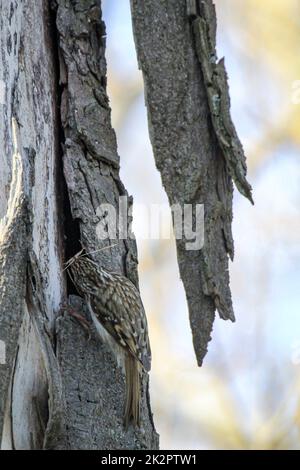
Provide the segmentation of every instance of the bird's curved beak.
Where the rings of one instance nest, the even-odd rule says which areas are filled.
[[[64,263],[64,267],[65,266],[63,270],[64,271],[70,267],[76,260],[77,259],[81,257],[84,250],[84,248],[81,249],[81,250],[68,260]]]

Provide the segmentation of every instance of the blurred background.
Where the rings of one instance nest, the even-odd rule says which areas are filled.
[[[235,190],[233,227],[236,251],[235,261],[230,266],[232,292],[237,323],[233,324],[216,319],[212,341],[203,367],[198,369],[194,355],[184,291],[179,277],[174,240],[144,240],[142,234],[143,221],[136,210],[133,229],[138,242],[140,285],[149,323],[153,355],[151,378],[151,398],[156,426],[161,437],[161,449],[300,449],[300,171],[299,158],[300,136],[300,0],[216,0],[218,23],[218,57],[225,56],[230,86],[233,118],[248,158],[249,179],[254,189],[255,208]],[[132,32],[129,0],[104,0],[104,17],[107,27],[107,55],[113,124],[116,130],[122,167],[121,176],[136,204],[168,203],[155,165],[149,140],[141,74],[138,70]]]

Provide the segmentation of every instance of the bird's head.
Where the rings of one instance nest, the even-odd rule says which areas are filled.
[[[103,276],[110,277],[110,274],[105,271],[101,266],[101,265],[93,260],[90,255],[97,253],[105,249],[111,248],[116,245],[109,245],[109,246],[101,248],[97,250],[87,252],[84,248],[82,249],[67,261],[64,268],[68,273],[73,283],[78,286],[86,284],[86,288],[91,288],[91,286],[100,282]]]
[[[74,263],[78,263],[77,262],[81,257],[85,256],[85,250],[83,247],[81,250],[72,257],[67,260],[64,264],[64,266],[65,266],[63,271],[68,270]]]
[[[83,249],[82,249],[72,257],[66,262],[64,270],[66,270],[71,280],[76,287],[79,292],[84,295],[92,292],[96,283],[95,283],[97,271],[99,268],[96,262],[92,260],[88,253]]]

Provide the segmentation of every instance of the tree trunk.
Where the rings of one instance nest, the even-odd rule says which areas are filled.
[[[115,135],[111,126],[109,105],[106,90],[105,27],[101,19],[101,5],[93,0],[22,1],[18,2],[1,0],[0,66],[4,98],[0,108],[0,139],[2,151],[0,157],[0,211],[1,223],[0,246],[0,427],[3,449],[154,449],[159,446],[150,408],[147,374],[143,378],[143,391],[140,429],[132,426],[126,431],[122,423],[125,394],[125,378],[111,353],[93,331],[90,342],[77,322],[64,312],[62,305],[68,302],[87,316],[84,303],[63,271],[63,262],[82,248],[81,244],[89,251],[108,247],[94,256],[106,269],[120,272],[128,277],[138,286],[136,245],[134,239],[98,240],[96,230],[101,217],[96,209],[103,203],[110,203],[119,211],[119,197],[127,197],[127,193],[119,177],[119,161]]]
[[[143,390],[140,428],[131,427],[126,431],[122,425],[125,379],[110,351],[97,337],[93,329],[90,342],[83,330],[62,306],[68,303],[89,320],[85,304],[64,271],[64,262],[84,246],[89,251],[99,250],[93,256],[107,271],[117,271],[126,276],[138,287],[136,245],[134,239],[121,237],[99,240],[97,231],[105,219],[98,207],[109,202],[121,217],[119,201],[127,200],[129,213],[132,202],[119,178],[119,161],[106,90],[105,27],[101,19],[101,3],[93,0],[13,1],[1,0],[0,112],[0,140],[3,151],[0,156],[0,218],[0,425],[3,449],[157,449],[158,443],[149,401],[148,374],[143,375]],[[231,232],[233,179],[241,192],[251,200],[251,189],[246,180],[245,155],[231,120],[227,78],[223,61],[217,62],[215,49],[216,19],[212,0],[131,0],[133,23],[139,63],[144,75],[150,134],[156,162],[171,205],[204,207],[204,245],[202,249],[187,250],[188,236],[177,240],[178,262],[187,297],[196,356],[200,366],[206,353],[217,308],[221,318],[234,320],[228,272],[228,257],[233,258],[233,241]]]

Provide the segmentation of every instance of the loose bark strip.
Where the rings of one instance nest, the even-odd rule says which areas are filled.
[[[18,337],[23,318],[27,255],[29,224],[29,211],[25,177],[24,162],[21,155],[19,145],[18,125],[15,119],[12,119],[12,131],[14,143],[12,177],[6,215],[1,221],[0,228],[0,339],[4,345],[4,357],[0,364],[0,432],[2,433],[6,403],[9,398],[8,393],[18,347]]]
[[[46,340],[53,327],[53,321],[60,304],[64,287],[61,275],[56,190],[56,114],[51,31],[51,20],[48,2],[9,2],[1,2],[0,67],[4,91],[3,101],[0,105],[0,194],[0,215],[2,219],[0,250],[1,254],[0,271],[1,294],[0,309],[0,339],[6,343],[6,365],[0,364],[0,402],[0,431],[3,449],[31,449],[43,447],[44,436],[48,423],[43,422],[44,411],[51,408],[52,394],[40,335]],[[28,255],[32,250],[35,254],[42,279],[40,296],[45,300],[41,312],[44,325],[38,336],[30,307],[26,300],[26,279]]]

